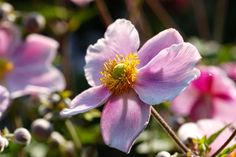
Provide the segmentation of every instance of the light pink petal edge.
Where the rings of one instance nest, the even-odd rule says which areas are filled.
[[[137,66],[141,67],[145,65],[162,50],[169,47],[174,44],[184,43],[182,36],[179,33],[179,32],[172,28],[171,28],[161,32],[147,41],[141,48],[138,53],[139,55],[140,60],[140,64]]]
[[[60,114],[61,114],[62,117],[68,117],[81,113],[85,112],[89,110],[97,107],[101,105],[107,101],[111,94],[103,85],[99,86],[92,87],[86,90],[74,98],[69,106],[69,108],[63,109]]]

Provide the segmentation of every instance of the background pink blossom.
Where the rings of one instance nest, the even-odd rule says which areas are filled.
[[[26,37],[25,41],[21,41],[18,29],[13,25],[9,23],[2,23],[0,26],[0,59],[4,59],[12,63],[14,68],[11,71],[7,72],[3,79],[0,83],[8,89],[12,97],[16,97],[27,94],[31,94],[31,92],[36,92],[35,88],[39,86],[38,93],[41,92],[43,88],[46,92],[47,89],[49,93],[51,91],[63,90],[65,87],[65,81],[62,73],[53,66],[52,62],[56,55],[57,49],[59,45],[54,39],[42,35],[36,34],[31,34]],[[30,89],[34,89],[33,91]]]
[[[190,119],[195,121],[199,119],[206,118],[212,118],[217,119],[228,122],[236,121],[236,114],[234,114],[236,107],[236,88],[234,83],[231,79],[227,77],[226,73],[221,69],[217,67],[213,66],[200,66],[201,73],[200,77],[191,83],[191,85],[182,93],[177,97],[174,100],[171,107],[172,111],[182,115],[190,118]]]

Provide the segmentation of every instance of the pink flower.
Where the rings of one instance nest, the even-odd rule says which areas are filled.
[[[178,131],[178,135],[180,138],[180,139],[184,141],[188,139],[188,138],[192,138],[199,139],[203,137],[203,136],[207,136],[207,138],[224,127],[226,124],[218,120],[208,119],[202,119],[195,123],[192,122],[183,124],[179,129]],[[217,151],[230,136],[232,134],[232,130],[228,128],[226,128],[216,139],[210,146],[211,148],[211,150],[209,154],[211,155]],[[231,141],[228,146],[230,146],[236,143],[236,139],[235,139]]]
[[[65,86],[65,82],[62,74],[56,68],[52,66],[52,62],[55,57],[58,46],[58,43],[54,40],[50,38],[40,35],[36,34],[32,34],[28,36],[24,42],[20,41],[19,33],[17,28],[9,23],[4,23],[0,25],[0,84],[6,87],[10,92],[12,97],[15,97],[27,94],[31,94],[33,88],[33,92],[39,92],[45,90],[49,91],[62,90]]]
[[[140,44],[138,32],[129,20],[119,19],[109,26],[105,34],[104,38],[98,40],[95,45],[90,45],[87,51],[85,70],[85,74],[88,82],[92,87],[83,92],[73,99],[68,109],[65,109],[61,112],[62,116],[70,116],[87,111],[106,103],[102,113],[101,122],[101,129],[104,141],[108,145],[128,153],[135,139],[148,123],[150,115],[150,105],[158,104],[164,101],[173,99],[176,96],[194,79],[199,75],[199,71],[194,67],[201,57],[195,47],[189,43],[185,43],[179,33],[173,29],[166,30],[160,33],[146,42],[142,48],[138,51],[139,44]]]
[[[1,86],[0,87],[0,119],[2,115],[8,107],[9,105],[9,93],[5,87]]]
[[[226,72],[229,77],[235,81],[236,81],[236,63],[230,62],[231,63],[226,63],[222,65],[222,67]]]
[[[236,116],[235,112],[236,108],[236,88],[233,81],[227,77],[225,73],[220,68],[212,66],[207,67],[200,67],[201,75],[198,79],[194,80],[191,84],[184,92],[174,99],[171,109],[176,112],[184,116],[188,116],[190,119],[195,121],[199,119],[206,118],[212,118],[227,122],[231,122],[236,120]]]
[[[79,6],[84,6],[93,1],[94,0],[71,0],[71,1]]]

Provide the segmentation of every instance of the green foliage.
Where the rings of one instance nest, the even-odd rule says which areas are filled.
[[[206,144],[209,145],[214,142],[219,135],[228,127],[231,125],[229,124],[225,126],[224,127],[213,134],[208,138],[207,137]]]
[[[219,155],[216,156],[219,157],[226,157],[235,150],[236,150],[236,144],[233,145],[227,148],[222,151],[221,151]]]

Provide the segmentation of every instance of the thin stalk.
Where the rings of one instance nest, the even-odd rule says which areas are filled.
[[[151,108],[151,113],[152,115],[159,123],[171,137],[176,143],[182,151],[182,152],[186,154],[190,152],[190,149],[187,148],[183,142],[182,142],[171,128],[165,121],[157,111],[152,107]]]
[[[72,74],[72,70],[70,57],[68,51],[69,53],[68,48],[68,46],[66,41],[68,40],[68,33],[63,34],[59,39],[58,39],[60,43],[61,47],[62,57],[62,67],[63,73],[65,77],[66,83],[66,89],[70,89],[69,90],[73,88],[73,85],[72,84],[74,80],[73,81]]]
[[[69,132],[74,143],[76,148],[79,150],[81,149],[81,143],[78,136],[77,135],[76,130],[74,126],[70,120],[68,118],[66,121],[65,119],[65,124],[67,128],[67,129]]]
[[[229,0],[218,0],[216,6],[215,12],[214,25],[215,27],[214,28],[213,35],[214,39],[218,41],[219,42],[223,41],[222,40],[224,29],[225,19],[227,11],[228,1]]]
[[[171,27],[176,29],[180,31],[183,36],[184,36],[183,32],[182,32],[173,19],[170,15],[162,5],[159,0],[146,0],[147,5],[148,5],[153,12],[159,19],[166,28],[170,28]]]
[[[200,36],[205,39],[209,39],[209,27],[206,14],[206,9],[202,0],[194,0],[190,1],[192,2],[193,9],[196,20],[197,28]]]
[[[17,157],[26,157],[26,155],[22,146],[21,149],[20,147],[17,153]]]
[[[106,26],[110,25],[113,21],[113,20],[110,14],[104,1],[105,0],[95,0],[96,5],[100,15],[103,21]]]
[[[210,157],[215,157],[225,148],[236,135],[236,128],[231,135],[219,149]]]
[[[142,7],[143,3],[138,0],[125,0],[126,7],[129,17],[130,21],[134,24],[137,29],[138,29],[141,41],[141,45],[142,44],[150,38],[152,33],[149,25],[147,21],[144,13]]]

